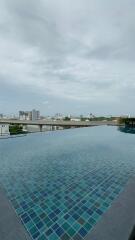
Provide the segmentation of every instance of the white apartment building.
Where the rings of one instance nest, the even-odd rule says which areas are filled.
[[[29,111],[19,111],[19,119],[22,120],[32,120],[32,113]]]
[[[40,112],[34,109],[32,111],[32,121],[38,120],[40,117]]]
[[[30,121],[30,120],[34,121],[40,119],[40,112],[34,109],[31,111],[19,111],[19,119],[21,120],[25,120]]]
[[[10,135],[9,128],[9,124],[0,124],[0,136],[6,136]]]

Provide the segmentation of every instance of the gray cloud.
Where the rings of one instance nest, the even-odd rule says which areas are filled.
[[[111,2],[106,0],[98,1],[100,0],[64,0],[59,0],[55,1],[49,0],[27,0],[1,0],[0,7],[0,83],[4,88],[5,97],[7,102],[12,100],[12,108],[19,110],[18,101],[19,95],[16,93],[21,91],[21,96],[25,96],[30,107],[38,106],[44,112],[43,107],[47,108],[47,104],[41,104],[50,101],[52,112],[59,111],[72,112],[83,111],[88,112],[92,109],[97,113],[108,113],[121,113],[121,109],[127,113],[128,111],[135,112],[129,108],[131,98],[134,99],[135,77],[134,63],[135,61],[135,28],[134,24],[135,18],[134,14],[135,8],[135,2],[132,0],[120,0]],[[28,108],[26,101],[21,97],[20,107]],[[0,95],[3,96],[3,90],[0,86]],[[11,92],[15,94],[11,98]],[[37,101],[40,97],[42,101]],[[80,107],[77,109],[78,103]],[[36,96],[37,105],[35,101]]]

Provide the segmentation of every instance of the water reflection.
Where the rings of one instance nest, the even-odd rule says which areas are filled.
[[[135,134],[135,128],[132,127],[120,126],[119,125],[118,130],[125,133]]]

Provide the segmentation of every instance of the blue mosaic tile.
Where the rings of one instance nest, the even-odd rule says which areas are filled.
[[[39,134],[29,135],[25,138],[9,140],[4,140],[0,142],[0,152],[1,156],[0,163],[0,182],[6,190],[8,196],[17,213],[32,239],[41,240],[64,240],[68,239],[77,240],[82,240],[92,229],[107,210],[112,204],[113,200],[117,198],[127,182],[135,173],[135,162],[134,157],[135,153],[134,144],[134,138],[130,139],[125,137],[114,128],[100,127],[102,128],[88,128],[80,129],[44,134]],[[105,136],[103,142],[101,136]]]

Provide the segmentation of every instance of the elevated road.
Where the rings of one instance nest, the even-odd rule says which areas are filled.
[[[73,127],[88,127],[92,126],[109,125],[117,125],[117,123],[113,121],[71,121],[55,120],[57,121],[53,120],[41,120],[31,121],[21,120],[5,119],[0,119],[0,123],[3,124],[13,124],[30,125],[36,125],[41,127],[46,125],[47,126],[58,126],[62,127],[66,126]]]

